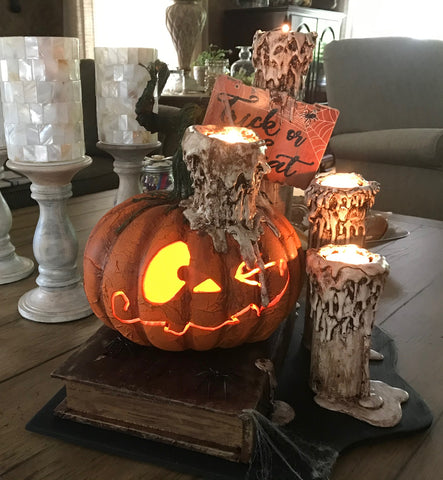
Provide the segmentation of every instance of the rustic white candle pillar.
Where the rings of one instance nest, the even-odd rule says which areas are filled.
[[[310,378],[310,386],[316,394],[314,400],[321,406],[330,410],[343,412],[373,425],[384,427],[394,426],[401,420],[402,414],[401,403],[408,399],[407,392],[390,386],[382,382],[370,380],[369,369],[370,341],[378,302],[389,268],[385,258],[353,245],[340,246],[329,245],[319,249],[309,249],[307,253],[307,271],[309,279],[309,291],[310,315],[313,327],[312,336]]]
[[[142,192],[141,180],[143,161],[145,156],[161,146],[156,134],[151,133],[138,123],[135,111],[137,102],[142,95],[150,77],[148,70],[149,65],[157,59],[157,50],[150,48],[128,48],[96,47],[95,52],[98,135],[99,141],[97,146],[103,150],[111,154],[114,159],[114,170],[119,177],[119,185],[115,203],[117,204],[130,197]],[[153,112],[157,111],[159,105],[153,105]]]
[[[5,284],[14,282],[25,278],[31,274],[34,269],[34,265],[33,261],[25,257],[19,256],[15,253],[15,248],[11,242],[9,234],[12,224],[12,217],[11,212],[0,191],[0,284]],[[6,149],[0,147],[0,180],[2,177],[4,169],[3,166],[7,158]],[[3,131],[3,122],[1,122],[0,131]],[[1,115],[1,107],[0,109],[0,117]],[[1,142],[1,134],[0,136],[0,144]]]
[[[368,181],[356,173],[332,173],[325,175],[317,175],[305,191],[305,199],[309,214],[309,220],[310,224],[308,244],[309,248],[319,248],[324,245],[331,244],[355,244],[364,246],[366,232],[365,221],[367,212],[373,205],[380,186],[376,181]]]
[[[31,290],[20,298],[18,308],[22,316],[32,321],[54,323],[75,320],[89,315],[91,311],[85,295],[76,263],[78,248],[75,232],[66,214],[66,201],[71,195],[71,180],[74,174],[91,163],[91,159],[85,156],[78,39],[61,37],[1,37],[0,42],[0,76],[6,141],[8,153],[8,167],[29,177],[32,183],[31,188],[32,196],[40,206],[40,217],[35,231],[33,245],[35,257],[39,264],[38,288]]]

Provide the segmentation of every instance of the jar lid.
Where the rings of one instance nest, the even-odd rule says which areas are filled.
[[[145,157],[143,164],[143,171],[147,172],[156,173],[170,172],[172,168],[172,156],[166,157],[162,155],[153,155],[149,157]]]

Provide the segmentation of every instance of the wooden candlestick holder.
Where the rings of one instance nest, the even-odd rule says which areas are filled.
[[[19,256],[15,252],[15,248],[10,240],[9,234],[12,224],[12,216],[9,208],[0,191],[0,284],[5,284],[17,281],[27,277],[34,271],[34,265],[33,261],[27,258]],[[4,169],[3,165],[6,161],[7,157],[6,149],[0,149],[0,179],[2,178]]]
[[[159,148],[162,144],[159,141],[146,144],[111,144],[99,141],[97,147],[109,153],[114,159],[113,167],[119,178],[119,185],[114,204],[116,205],[133,196],[142,193],[141,177],[144,157]]]
[[[75,173],[91,164],[92,158],[85,156],[72,161],[44,163],[18,162],[10,160],[6,163],[8,167],[25,175],[31,180],[31,196],[39,203],[40,215],[36,228],[33,243],[34,255],[39,265],[39,275],[36,280],[38,287],[25,293],[19,300],[18,306],[19,312],[26,319],[38,322],[51,323],[59,323],[75,320],[89,316],[92,312],[86,298],[80,276],[77,269],[78,244],[75,232],[66,212],[66,201],[72,194],[71,180]]]

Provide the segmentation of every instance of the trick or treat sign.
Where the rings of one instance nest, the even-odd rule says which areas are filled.
[[[204,120],[204,124],[225,125],[232,125],[251,128],[267,145],[266,158],[271,170],[267,177],[271,181],[304,189],[308,186],[317,170],[338,117],[339,111],[319,104],[306,104],[284,94],[278,98],[284,102],[273,101],[268,90],[248,86],[239,81],[227,76],[219,76],[214,86]]]

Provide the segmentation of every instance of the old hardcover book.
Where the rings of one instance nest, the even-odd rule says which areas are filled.
[[[89,424],[106,429],[112,429],[198,451],[233,461],[248,462],[252,453],[254,441],[254,431],[252,423],[244,410],[255,409],[266,415],[271,412],[269,375],[255,366],[256,359],[270,359],[277,370],[283,361],[290,339],[296,313],[288,317],[267,341],[244,345],[230,349],[217,349],[204,352],[187,351],[183,352],[167,352],[155,348],[138,346],[127,341],[115,331],[103,326],[74,354],[66,362],[53,372],[54,377],[62,379],[66,386],[66,397],[54,413],[63,418]]]

